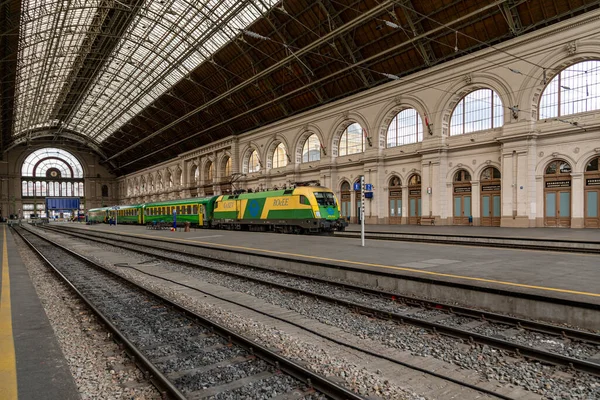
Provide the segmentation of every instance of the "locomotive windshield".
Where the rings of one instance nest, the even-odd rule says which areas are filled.
[[[336,206],[336,203],[335,198],[333,193],[329,192],[314,192],[314,195],[316,199],[318,204],[321,206]]]

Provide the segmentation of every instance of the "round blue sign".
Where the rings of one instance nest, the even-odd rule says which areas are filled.
[[[257,200],[253,199],[249,202],[248,206],[248,210],[250,214],[251,217],[256,218],[259,216],[260,208],[260,206]]]
[[[334,215],[334,211],[335,212],[333,208],[332,207],[328,207],[327,209],[327,213],[330,215]]]

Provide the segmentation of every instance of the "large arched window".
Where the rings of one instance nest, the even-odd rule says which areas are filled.
[[[232,161],[231,157],[227,157],[226,161],[223,163],[224,167],[223,165],[222,177],[230,177],[231,175],[231,167]]]
[[[35,151],[28,156],[23,163],[22,168],[22,196],[27,197],[64,196],[84,196],[83,189],[83,169],[80,163],[75,156],[65,150],[54,148],[43,148]]]
[[[594,60],[580,62],[563,70],[553,78],[544,90],[540,99],[539,114],[539,119],[553,118],[578,113],[600,109],[600,61]]]
[[[200,173],[198,166],[194,165],[193,168],[193,176],[194,182],[198,182],[199,181],[199,177]]]
[[[503,108],[500,98],[497,93],[490,89],[480,89],[470,93],[461,99],[453,111],[450,124],[450,136],[457,135],[496,128],[502,126],[504,117]]]
[[[287,157],[287,153],[285,147],[283,143],[280,143],[275,149],[273,155],[272,168],[279,168],[284,167],[286,166],[288,162]]]
[[[213,181],[213,163],[209,161],[205,168],[205,182],[208,183],[212,183]]]
[[[248,160],[248,173],[252,173],[257,172],[260,170],[260,163],[257,151],[256,150],[252,150]]]
[[[320,160],[321,150],[320,151],[321,145],[320,140],[316,134],[312,134],[312,135],[308,137],[303,146],[302,155],[302,161],[303,163],[307,162],[318,161]]]
[[[343,156],[353,154],[364,152],[365,148],[363,128],[357,123],[353,123],[346,128],[344,132],[341,136],[339,146],[339,156]]]
[[[392,147],[419,142],[423,141],[423,131],[421,118],[416,110],[411,108],[402,111],[395,116],[388,127],[387,138],[387,147]]]

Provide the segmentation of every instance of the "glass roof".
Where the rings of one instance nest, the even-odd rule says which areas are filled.
[[[28,156],[23,163],[21,176],[26,177],[44,177],[47,170],[53,168],[60,170],[62,178],[83,178],[83,170],[79,161],[70,153],[64,150],[55,148],[44,148],[35,151]]]
[[[136,2],[128,0],[75,0],[68,2],[57,0],[23,0],[19,57],[21,61],[17,74],[16,112],[14,135],[20,135],[32,129],[59,126],[84,134],[99,144],[205,60],[274,5],[277,0],[147,0],[139,9],[129,5]],[[90,37],[103,34],[101,24],[110,18],[109,9],[134,14],[115,47],[105,60],[93,76],[93,80],[77,104],[73,104],[67,121],[58,121],[53,112],[60,108],[71,83],[84,60],[99,56],[91,52]]]

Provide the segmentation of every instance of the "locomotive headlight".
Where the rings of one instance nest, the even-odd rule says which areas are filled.
[[[317,218],[321,218],[320,211],[316,211],[315,214]]]

